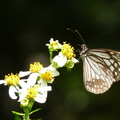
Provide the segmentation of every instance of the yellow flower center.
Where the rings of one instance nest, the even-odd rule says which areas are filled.
[[[37,91],[38,87],[37,85],[35,86],[34,86],[28,89],[27,92],[26,98],[35,98],[36,96],[36,94],[40,93]]]
[[[53,79],[53,73],[52,75],[51,71],[47,70],[46,72],[41,74],[41,78],[49,82],[52,81],[53,81],[54,77]]]
[[[64,56],[65,55],[68,59],[72,59],[70,58],[75,57],[74,51],[74,47],[70,46],[72,45],[66,44],[66,42],[63,42],[62,50],[61,50]]]
[[[40,72],[38,71],[42,70],[43,66],[38,62],[34,62],[33,64],[30,64],[30,69],[29,70],[33,73]]]
[[[51,48],[55,48],[58,47],[58,43],[59,42],[55,41],[50,44]]]
[[[18,84],[20,80],[20,76],[17,74],[15,75],[11,73],[12,74],[5,75],[5,79],[3,80],[5,80],[7,85],[17,85]]]

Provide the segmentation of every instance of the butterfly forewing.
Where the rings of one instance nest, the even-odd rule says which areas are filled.
[[[80,56],[83,60],[84,78],[84,80],[85,88],[89,91],[96,94],[103,93],[107,91],[111,86],[113,82],[118,81],[120,78],[120,52],[114,51],[115,50],[105,49],[92,49],[88,50],[85,44],[83,44],[82,49],[83,49],[80,54]]]
[[[90,51],[89,49],[89,54],[94,57],[94,59],[96,58],[100,60],[101,60],[101,62],[97,62],[95,59],[94,62],[95,60],[98,64],[99,63],[105,67],[113,73],[113,79],[114,77],[115,81],[120,80],[120,52],[108,49],[91,49]]]

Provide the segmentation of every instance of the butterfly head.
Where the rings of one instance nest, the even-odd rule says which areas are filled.
[[[88,49],[86,45],[87,44],[82,44],[81,47],[82,50],[80,52],[80,57],[85,57],[86,55],[86,51],[87,53]]]
[[[82,50],[83,50],[87,51],[88,49],[86,45],[87,44],[82,44],[81,46]]]

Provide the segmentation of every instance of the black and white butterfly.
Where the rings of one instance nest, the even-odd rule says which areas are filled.
[[[80,58],[83,60],[84,82],[86,90],[95,94],[98,94],[106,92],[111,86],[113,83],[119,80],[120,80],[120,52],[118,51],[113,50],[109,49],[88,49],[82,37],[76,29],[75,31],[79,36],[82,39],[83,43],[84,44],[80,45],[82,50],[80,52]],[[72,29],[67,29],[70,30]]]
[[[81,45],[82,50],[80,52],[80,57],[83,61],[84,78],[84,82],[86,90],[95,94],[103,93],[105,92],[111,87],[112,83],[117,81],[120,80],[120,52],[108,49],[88,49],[85,43]]]
[[[86,45],[84,40],[81,35],[77,30],[73,31],[69,28],[66,30],[69,30],[73,32],[74,34],[76,31],[77,35],[75,34],[78,38],[82,39],[83,43],[84,44],[80,45],[82,50],[80,51],[79,49],[80,57],[83,61],[83,71],[84,82],[86,90],[95,94],[98,94],[106,92],[111,86],[113,83],[119,80],[120,80],[120,51],[115,51],[115,50],[100,48],[102,49],[88,49],[88,47]]]

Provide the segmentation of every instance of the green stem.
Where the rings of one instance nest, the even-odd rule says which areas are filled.
[[[25,115],[23,116],[23,120],[30,120],[30,118],[29,113],[31,112],[25,112]]]
[[[23,110],[25,114],[23,118],[23,120],[30,120],[30,116],[29,116],[33,105],[34,103],[34,99],[29,99],[29,103],[28,106],[23,108]]]
[[[51,50],[50,53],[50,61],[52,64],[52,55],[53,55]]]

